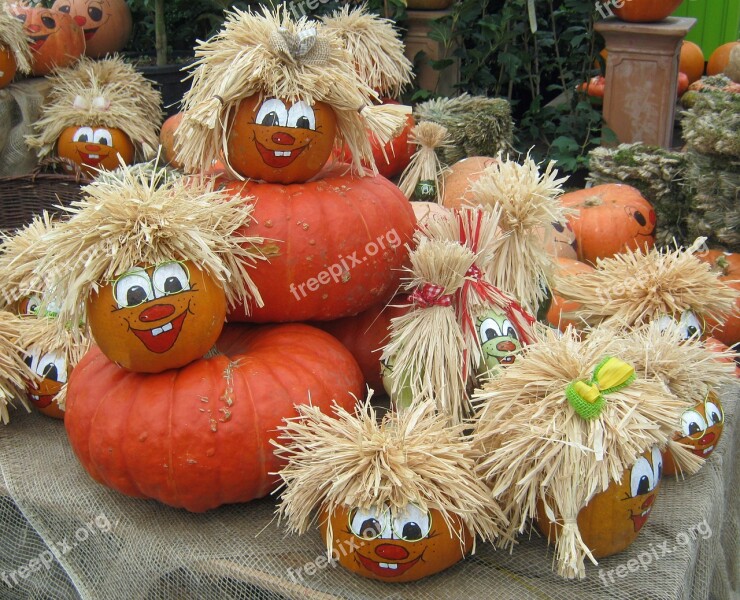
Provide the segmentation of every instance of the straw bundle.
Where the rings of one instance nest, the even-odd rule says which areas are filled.
[[[449,146],[449,137],[446,128],[433,122],[421,122],[411,130],[410,141],[419,147],[412,157],[410,162],[401,175],[398,186],[407,198],[412,199],[419,183],[423,182],[433,184],[434,190],[434,201],[440,203],[444,192],[443,187],[443,174],[447,168],[443,166],[438,157],[437,150]],[[418,199],[427,200],[431,199],[426,197]]]
[[[709,265],[700,261],[693,253],[703,248],[704,238],[699,238],[687,249],[676,248],[672,251],[655,249],[645,252],[641,250],[628,250],[607,259],[598,259],[595,271],[575,276],[557,276],[555,285],[561,298],[582,303],[577,314],[593,326],[603,321],[629,327],[642,324],[665,315],[678,317],[686,311],[692,311],[700,317],[711,317],[721,322],[733,309],[738,292],[712,272]]]
[[[255,245],[263,240],[242,236],[237,230],[248,223],[254,206],[239,196],[231,197],[213,188],[213,181],[203,178],[166,178],[165,170],[156,170],[150,174],[134,167],[122,167],[117,174],[83,187],[83,198],[67,209],[72,217],[56,226],[44,241],[48,251],[40,267],[42,271],[55,274],[59,291],[60,313],[63,323],[84,321],[83,304],[91,292],[137,265],[154,265],[171,260],[190,260],[222,285],[229,304],[254,302],[261,306],[261,298],[248,273],[248,268],[263,257]]]
[[[84,57],[72,67],[58,70],[50,77],[50,92],[41,108],[41,116],[34,124],[35,134],[26,138],[27,144],[36,150],[40,159],[52,153],[61,134],[67,127],[96,126],[120,129],[130,138],[135,148],[137,162],[152,157],[159,143],[158,132],[163,116],[160,105],[161,95],[146,78],[120,57],[115,57],[99,60]]]
[[[354,171],[364,174],[363,161],[376,173],[367,129],[385,144],[405,123],[409,108],[399,105],[372,106],[377,94],[359,79],[353,68],[353,59],[347,52],[337,34],[304,18],[293,21],[285,5],[271,12],[265,7],[260,15],[235,9],[227,14],[223,29],[210,40],[198,43],[195,53],[197,59],[193,68],[191,89],[184,96],[184,118],[176,133],[176,151],[186,170],[206,171],[214,159],[223,158],[227,168],[235,178],[243,178],[231,168],[227,148],[230,126],[242,100],[257,94],[265,98],[274,97],[293,102],[301,100],[311,105],[318,101],[328,103],[336,113],[339,144],[346,144],[352,155]]]
[[[366,5],[353,8],[346,5],[329,16],[321,17],[327,31],[338,36],[353,60],[355,69],[361,80],[382,96],[396,98],[411,81],[413,66],[404,53],[404,46],[393,21],[368,12]]]
[[[279,473],[284,487],[277,509],[279,517],[286,520],[289,529],[302,534],[316,518],[315,511],[322,510],[331,515],[337,507],[369,509],[388,504],[392,512],[412,503],[424,510],[433,509],[439,510],[448,526],[463,542],[461,533],[451,526],[452,516],[460,519],[472,535],[491,540],[499,536],[506,525],[505,517],[495,502],[491,502],[486,489],[475,475],[472,447],[462,433],[462,425],[450,426],[444,416],[437,413],[431,403],[421,403],[404,412],[387,412],[380,421],[368,398],[353,415],[337,405],[332,416],[323,414],[318,408],[308,405],[296,405],[299,416],[289,419],[281,426],[275,452],[288,463]],[[327,549],[331,553],[333,533],[330,520],[327,532]]]
[[[23,74],[30,74],[32,57],[29,44],[29,40],[24,31],[22,22],[13,16],[7,11],[11,0],[2,0],[0,7],[0,48],[9,50],[13,55],[15,59],[17,71]]]
[[[585,577],[584,561],[587,556],[595,563],[595,559],[583,542],[576,519],[579,512],[595,494],[605,490],[612,481],[620,481],[625,470],[633,465],[638,457],[653,446],[666,447],[687,404],[672,395],[661,381],[631,371],[630,365],[615,359],[618,346],[598,337],[581,342],[576,331],[569,327],[561,338],[553,331],[545,331],[539,342],[527,347],[521,357],[475,394],[474,402],[481,408],[472,436],[479,452],[478,473],[491,487],[491,497],[499,502],[510,520],[512,531],[523,531],[529,518],[535,516],[537,499],[543,500],[548,517],[560,516],[564,524],[555,546],[555,560],[559,575],[569,578]],[[593,404],[586,401],[579,390],[596,380],[599,393]],[[621,375],[610,384],[602,383],[598,375],[603,370]],[[579,391],[575,398],[571,390]]]
[[[6,311],[0,311],[0,418],[5,425],[9,422],[8,406],[13,406],[13,399],[19,399],[23,406],[30,412],[30,408],[26,398],[26,382],[35,381],[37,377],[24,362],[21,347],[18,342],[20,331],[20,318]]]

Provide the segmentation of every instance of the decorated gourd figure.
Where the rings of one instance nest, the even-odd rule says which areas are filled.
[[[56,315],[33,315],[21,320],[20,334],[18,342],[27,365],[39,378],[26,383],[30,402],[38,411],[47,416],[60,419],[64,418],[67,384],[70,373],[89,348],[90,339],[85,326],[74,326],[70,323],[63,325],[58,323]]]
[[[415,150],[407,166],[401,175],[399,182],[399,188],[409,200],[441,204],[444,191],[443,183],[445,173],[448,169],[440,161],[437,151],[449,145],[449,136],[446,128],[436,123],[430,122],[421,122],[414,126],[410,133],[410,142],[414,144]]]
[[[564,273],[556,277],[555,286],[563,299],[580,303],[577,315],[591,325],[602,323],[617,327],[630,328],[658,319],[666,328],[673,321],[678,322],[685,338],[695,336],[703,339],[709,334],[704,327],[704,320],[709,317],[720,323],[733,311],[736,299],[740,292],[724,281],[694,254],[703,244],[706,238],[698,238],[690,247],[671,250],[627,250],[610,258],[598,260],[594,271],[570,275]]]
[[[131,165],[83,187],[83,197],[69,210],[71,217],[57,226],[45,240],[50,250],[40,267],[43,271],[59,273],[57,284],[60,321],[75,323],[86,321],[98,346],[110,360],[131,371],[157,372],[182,366],[206,354],[221,333],[228,303],[252,301],[259,306],[260,297],[247,272],[248,266],[261,256],[252,244],[255,240],[237,235],[233,232],[250,218],[251,206],[213,190],[213,181],[202,179],[167,178],[164,170],[144,171]]]
[[[493,541],[504,526],[503,515],[475,475],[470,444],[462,437],[462,426],[450,427],[432,404],[419,404],[401,413],[387,412],[379,422],[375,409],[367,402],[353,413],[339,407],[334,408],[335,418],[310,405],[299,406],[300,417],[287,420],[275,444],[276,453],[288,463],[280,472],[284,489],[279,499],[278,514],[292,532],[304,533],[317,518],[328,556],[358,575],[386,582],[414,581],[449,568],[475,550],[476,536]]]
[[[352,58],[355,69],[360,79],[377,92],[383,103],[395,102],[403,90],[411,81],[413,68],[411,63],[404,54],[404,45],[392,20],[382,18],[368,11],[366,6],[352,7],[345,5],[330,15],[321,17],[326,29],[337,35]],[[415,148],[410,138],[410,131],[414,124],[414,118],[409,114],[405,128],[388,143],[383,144],[370,132],[368,133],[372,147],[374,161],[380,173],[389,178],[399,175],[409,163]],[[339,157],[344,160],[352,160],[346,154]]]
[[[128,41],[132,30],[132,19],[131,12],[125,0],[56,0],[51,8],[70,15],[83,30],[86,44],[85,55],[92,58],[96,58],[122,50]]]
[[[8,7],[9,12],[23,24],[23,29],[29,41],[29,48],[31,52],[31,74],[35,76],[46,76],[56,69],[65,68],[75,63],[83,55],[85,48],[85,38],[82,28],[67,14],[39,6],[28,6],[18,3],[10,3]]]
[[[132,164],[153,156],[158,144],[158,128],[161,123],[160,93],[154,89],[153,85],[131,66],[118,57],[96,61],[85,57],[76,66],[57,71],[51,78],[51,91],[41,108],[41,117],[34,125],[34,135],[27,137],[27,142],[41,158],[55,154],[77,164],[85,175],[94,178],[100,170],[112,170],[123,164]]]
[[[28,38],[24,31],[22,23],[7,11],[7,4],[4,0],[0,5],[0,89],[5,87],[12,81],[17,73],[26,74],[30,73],[32,57]]]
[[[10,417],[8,406],[13,407],[16,400],[30,412],[30,407],[27,400],[26,386],[29,381],[37,381],[38,377],[28,366],[24,361],[21,347],[17,344],[20,333],[20,317],[4,310],[0,310],[0,418],[4,424],[8,424]]]
[[[286,7],[271,12],[266,7],[260,15],[236,10],[228,14],[223,29],[213,37],[197,46],[191,88],[184,98],[184,116],[175,134],[177,157],[188,171],[207,171],[214,160],[222,159],[228,172],[235,178],[248,178],[283,184],[308,181],[321,171],[336,142],[346,145],[352,153],[355,170],[362,171],[362,161],[372,165],[372,150],[365,132],[367,126],[385,142],[404,124],[409,108],[400,106],[371,106],[376,93],[359,79],[352,68],[352,59],[335,34],[304,18],[294,22]]]
[[[661,451],[673,436],[678,419],[689,403],[676,398],[656,377],[638,371],[614,354],[613,340],[599,336],[581,341],[576,331],[569,327],[562,335],[552,330],[541,331],[537,342],[526,347],[516,361],[474,393],[473,402],[479,409],[471,436],[479,453],[477,467],[480,477],[490,485],[492,500],[498,502],[510,521],[509,535],[524,531],[530,518],[536,518],[542,531],[555,543],[554,563],[560,576],[581,579],[586,575],[584,562],[624,550],[636,537],[653,507],[661,474]]]

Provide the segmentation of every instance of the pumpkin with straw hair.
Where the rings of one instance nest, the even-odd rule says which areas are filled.
[[[13,401],[17,400],[30,412],[30,407],[27,401],[27,395],[25,390],[27,382],[37,380],[37,376],[24,361],[21,346],[17,343],[20,334],[21,318],[5,310],[0,310],[0,418],[4,424],[8,423],[10,418],[8,406],[14,406]]]
[[[712,272],[709,264],[703,262],[694,254],[703,247],[705,238],[697,238],[689,248],[638,250],[627,250],[610,258],[598,260],[594,271],[573,276],[557,276],[555,287],[562,298],[580,303],[577,316],[593,326],[602,322],[619,327],[634,327],[658,319],[666,323],[672,320],[679,322],[685,338],[704,334],[704,319],[708,317],[720,322],[733,311],[738,292]]]
[[[474,402],[479,410],[472,435],[479,453],[477,469],[482,479],[490,485],[492,500],[500,503],[511,523],[510,534],[524,530],[530,518],[535,517],[541,530],[556,542],[554,561],[559,575],[568,578],[585,578],[585,558],[592,560],[621,551],[634,540],[652,509],[660,480],[662,459],[659,451],[667,445],[688,402],[674,396],[661,380],[638,371],[616,354],[620,347],[609,338],[596,337],[582,341],[570,326],[561,336],[550,330],[543,331],[538,342],[527,347],[517,361],[474,393]]]
[[[368,399],[353,414],[337,406],[332,417],[309,405],[296,406],[300,416],[285,420],[275,445],[275,453],[288,462],[279,474],[283,482],[277,513],[291,531],[302,533],[318,518],[327,553],[346,568],[364,577],[390,582],[413,581],[440,571],[458,562],[475,550],[476,535],[493,542],[506,527],[505,518],[495,502],[491,502],[485,487],[475,476],[472,449],[462,430],[462,425],[451,427],[431,403],[420,403],[401,413],[387,412],[380,418]]]
[[[411,142],[418,147],[408,165],[401,175],[399,182],[399,188],[409,200],[441,202],[444,192],[444,173],[449,170],[440,161],[437,150],[448,146],[450,142],[447,129],[441,125],[431,122],[420,122],[410,131]]]
[[[152,158],[158,145],[158,130],[162,122],[161,95],[148,80],[119,56],[98,60],[85,57],[71,67],[57,70],[50,78],[50,93],[41,107],[41,116],[34,124],[34,134],[25,138],[41,159],[54,153],[79,165],[83,172],[93,178],[99,170],[113,170],[122,162],[128,164]]]
[[[6,87],[14,78],[16,73],[27,74],[31,71],[32,57],[28,39],[24,31],[22,22],[13,16],[7,11],[8,1],[4,0],[0,3],[0,89]]]
[[[207,171],[214,160],[223,160],[227,172],[238,179],[249,178],[284,184],[307,181],[320,172],[332,151],[336,138],[350,150],[355,170],[363,174],[363,160],[376,173],[366,127],[385,144],[403,125],[410,109],[399,105],[372,106],[377,94],[354,72],[352,59],[337,35],[322,25],[303,19],[293,20],[286,6],[271,11],[265,8],[258,14],[235,9],[227,14],[222,31],[196,46],[191,88],[185,95],[182,121],[175,133],[175,152],[187,171]]]
[[[108,358],[131,371],[156,372],[185,365],[208,352],[221,332],[228,303],[248,306],[262,302],[247,270],[263,257],[254,245],[263,240],[237,234],[235,230],[249,222],[253,205],[240,197],[232,198],[214,188],[213,181],[205,178],[168,178],[164,169],[149,171],[127,167],[82,189],[82,198],[69,207],[70,218],[58,224],[44,240],[48,251],[39,268],[45,273],[54,273],[61,324],[87,322],[97,344]]]

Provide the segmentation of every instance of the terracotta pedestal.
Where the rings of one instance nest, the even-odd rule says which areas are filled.
[[[670,17],[658,23],[628,23],[611,17],[595,23],[595,30],[604,36],[609,54],[607,62],[606,79],[603,113],[607,126],[615,132],[620,143],[640,142],[667,148],[671,146],[675,115],[679,54],[682,40],[696,22],[694,18]]]
[[[447,58],[452,58],[453,48],[446,50],[443,44],[429,38],[428,34],[431,29],[431,22],[448,14],[450,10],[407,10],[408,24],[408,30],[404,40],[406,57],[413,63],[417,75],[416,84],[419,88],[430,90],[443,95],[455,95],[455,84],[459,83],[459,62],[456,58],[453,64],[440,71],[433,69],[429,61]],[[421,50],[426,55],[419,59],[415,57]]]

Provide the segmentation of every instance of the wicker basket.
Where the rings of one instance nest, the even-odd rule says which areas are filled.
[[[34,216],[41,213],[45,210],[54,215],[62,212],[61,206],[67,206],[73,201],[79,198],[81,187],[91,182],[85,178],[74,163],[57,159],[42,161],[34,172],[23,175],[0,177],[0,232],[10,233],[30,223]]]

